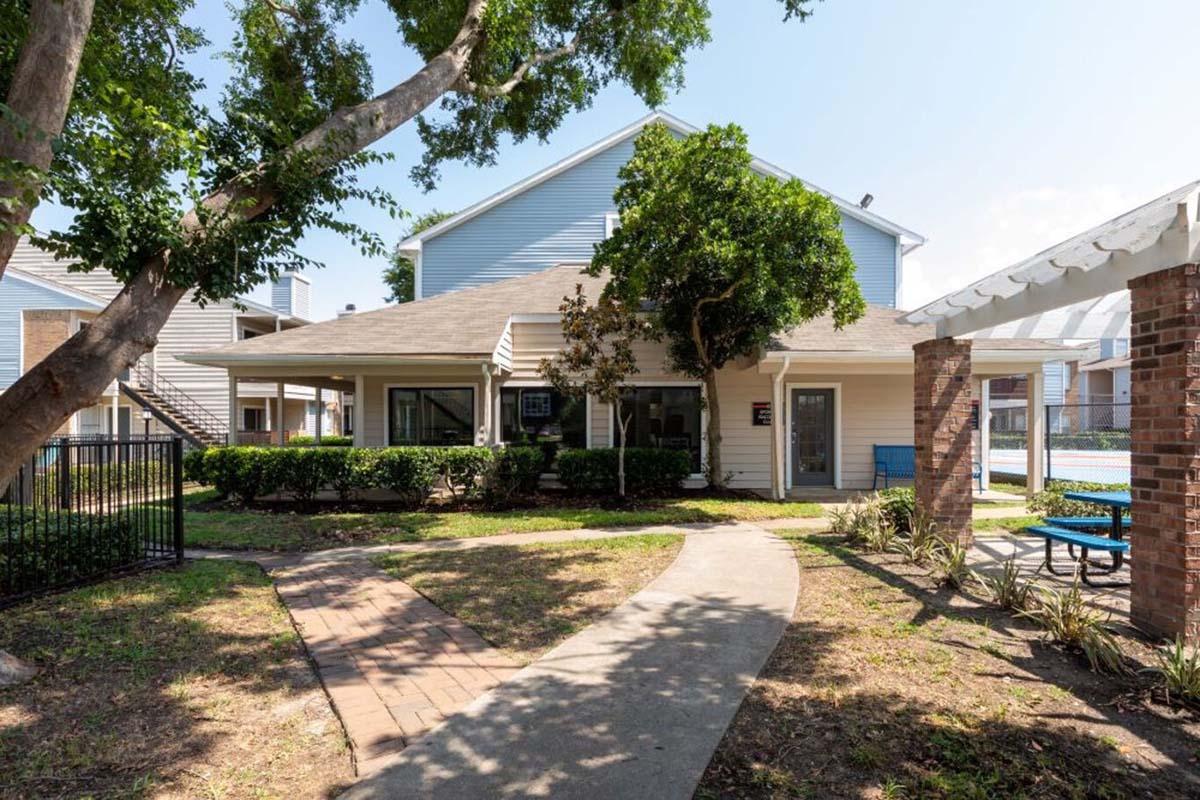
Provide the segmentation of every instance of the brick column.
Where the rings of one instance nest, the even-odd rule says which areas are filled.
[[[1200,642],[1200,416],[1200,266],[1189,264],[1147,275],[1130,282],[1132,322],[1131,450],[1133,507],[1131,617],[1135,624],[1150,632],[1168,635],[1184,634],[1192,643]]]
[[[945,535],[969,546],[972,540],[971,385],[971,341],[945,338],[925,341],[914,346],[914,431],[916,458],[916,499],[918,507],[931,517]]]

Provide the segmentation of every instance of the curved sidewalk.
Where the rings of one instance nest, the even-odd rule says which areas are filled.
[[[354,800],[403,797],[484,798],[543,796],[559,798],[689,798],[745,694],[778,641],[793,613],[799,576],[791,546],[754,525],[728,524],[690,532],[675,563],[626,603],[473,702],[395,756],[395,761],[354,786],[342,797]]]

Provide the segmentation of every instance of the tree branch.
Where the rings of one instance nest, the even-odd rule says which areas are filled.
[[[300,13],[295,7],[277,2],[276,0],[264,0],[264,2],[273,12],[287,16],[299,24],[303,24],[305,21]]]
[[[601,21],[614,18],[620,14],[620,10],[614,9],[581,24],[579,30],[570,42],[549,50],[539,52],[518,66],[506,80],[499,84],[490,84],[480,85],[469,79],[464,73],[455,86],[454,90],[487,98],[507,96],[522,82],[529,71],[535,67],[576,53],[585,30]]]

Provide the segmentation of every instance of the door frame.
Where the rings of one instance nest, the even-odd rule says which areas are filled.
[[[818,389],[833,390],[833,455],[834,461],[833,488],[842,489],[842,384],[838,382],[786,382],[785,387],[785,426],[784,430],[786,447],[786,488],[790,490],[793,486],[792,431],[792,391],[796,389]]]

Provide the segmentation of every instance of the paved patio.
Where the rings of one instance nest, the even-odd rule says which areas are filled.
[[[1035,577],[1039,585],[1060,590],[1069,589],[1073,582],[1071,576],[1056,576],[1041,568],[1044,558],[1044,540],[1029,536],[978,534],[975,538],[970,557],[972,567],[982,573],[1002,571],[1005,561],[1014,556],[1026,577]],[[1090,603],[1111,613],[1113,622],[1124,624],[1129,623],[1130,587],[1114,588],[1094,588],[1081,584],[1081,592]],[[1065,546],[1057,544],[1055,554],[1056,569],[1068,570],[1069,563]],[[1115,579],[1129,581],[1131,559],[1127,557],[1125,566],[1116,574]]]

